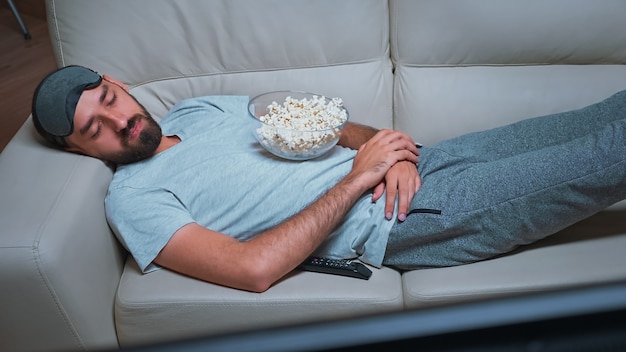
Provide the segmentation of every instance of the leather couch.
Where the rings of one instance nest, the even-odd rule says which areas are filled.
[[[620,0],[577,1],[509,0],[368,0],[272,1],[112,0],[108,1],[46,0],[50,34],[58,65],[81,64],[126,82],[135,96],[157,117],[162,117],[172,105],[184,98],[215,94],[255,95],[268,91],[289,89],[343,97],[354,121],[382,128],[401,128],[423,144],[536,116],[583,107],[626,88],[626,3]],[[402,273],[390,268],[375,269],[370,281],[308,272],[294,272],[264,293],[250,293],[213,285],[163,270],[143,275],[112,234],[104,217],[103,201],[113,170],[99,160],[51,149],[35,134],[30,118],[0,155],[0,303],[0,349],[8,351],[110,349],[183,338],[408,309],[413,309],[626,280],[626,234],[623,202],[611,207],[595,226],[578,226],[498,258],[468,265]]]

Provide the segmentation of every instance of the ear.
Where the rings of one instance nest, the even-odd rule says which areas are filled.
[[[64,146],[64,151],[78,154],[85,155],[85,153],[79,147],[73,146],[66,146],[65,148]]]
[[[129,92],[129,90],[128,86],[121,82],[108,75],[105,74],[102,76],[104,80],[105,80],[116,85],[117,85],[123,89],[127,92]]]

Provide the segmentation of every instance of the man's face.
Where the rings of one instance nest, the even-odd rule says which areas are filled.
[[[162,135],[160,127],[141,104],[129,93],[123,84],[105,76],[101,83],[98,87],[83,91],[76,107],[74,118],[74,132],[66,138],[69,146],[66,150],[80,153],[118,164],[128,164],[148,158],[154,154],[161,141]]]

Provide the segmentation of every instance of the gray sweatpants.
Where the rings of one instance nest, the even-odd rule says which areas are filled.
[[[450,266],[479,261],[510,251],[520,245],[536,241],[594,214],[612,204],[626,198],[626,91],[622,91],[599,103],[578,110],[531,119],[491,130],[466,135],[442,142],[430,148],[422,147],[419,168],[423,186],[416,194],[412,203],[413,211],[404,222],[395,224],[391,232],[383,264],[404,269]]]

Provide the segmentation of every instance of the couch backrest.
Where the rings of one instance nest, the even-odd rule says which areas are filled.
[[[530,117],[573,109],[596,102],[626,87],[626,2],[619,0],[578,1],[564,0],[527,0],[523,1],[503,0],[390,0],[391,53],[395,67],[394,101],[395,127],[408,132],[417,140],[427,144],[468,132],[484,129]]]
[[[169,1],[148,0],[87,2],[80,0],[51,1],[52,14],[62,14],[58,21],[53,22],[53,43],[60,65],[79,64],[90,66],[101,73],[107,73],[130,85],[133,92],[153,114],[161,117],[174,104],[185,98],[214,94],[239,94],[252,96],[272,90],[303,90],[331,96],[342,96],[353,120],[381,127],[391,127],[392,71],[389,55],[388,3],[380,0],[332,0],[248,1],[244,0],[202,1],[185,0]]]

